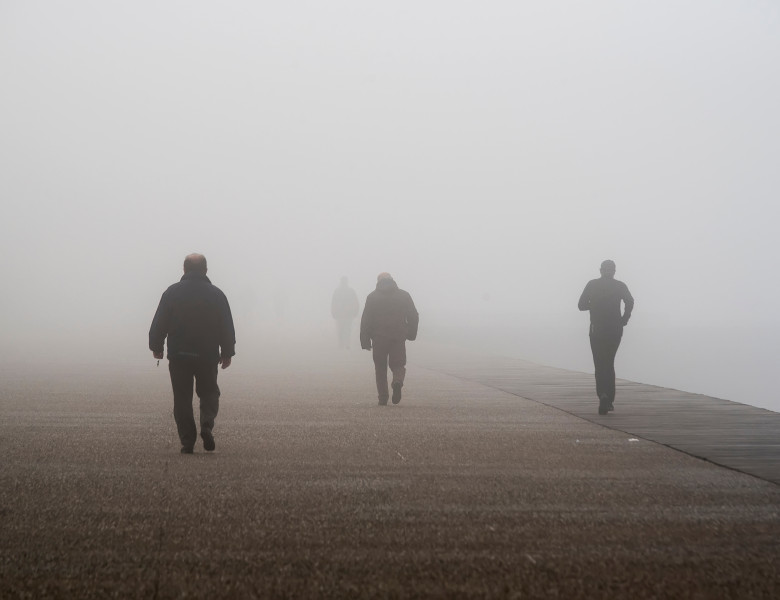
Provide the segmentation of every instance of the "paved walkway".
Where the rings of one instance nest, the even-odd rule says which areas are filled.
[[[426,351],[426,364],[438,370],[551,406],[595,423],[678,449],[694,456],[780,484],[780,413],[712,397],[618,379],[615,411],[605,416],[598,416],[594,379],[592,375],[543,366],[517,359],[476,355],[444,346],[437,352]]]
[[[166,370],[147,361],[94,371],[49,368],[43,378],[8,369],[0,373],[0,454],[0,598],[253,598],[277,597],[746,598],[780,598],[780,486],[707,462],[546,405],[463,378],[469,369],[454,356],[448,368],[439,350],[412,345],[408,383],[400,406],[376,407],[369,354],[356,352],[322,358],[272,348],[240,354],[229,371],[220,374],[223,396],[214,452],[179,455]],[[527,367],[538,383],[551,380],[549,371]],[[289,368],[291,357],[299,359],[300,369]]]

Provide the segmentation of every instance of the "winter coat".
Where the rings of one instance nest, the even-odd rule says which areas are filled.
[[[163,293],[149,332],[149,348],[155,352],[162,352],[164,341],[167,335],[168,357],[171,360],[199,359],[217,362],[220,357],[225,358],[232,357],[235,353],[235,334],[231,311],[226,297],[220,289],[213,285],[205,274],[185,273],[178,283],[172,285]]]
[[[367,297],[362,315],[360,333],[361,347],[365,349],[371,348],[371,340],[377,338],[392,340],[415,340],[417,335],[419,319],[419,315],[409,293],[399,288],[393,279],[382,279],[377,283],[375,291],[371,292]]]

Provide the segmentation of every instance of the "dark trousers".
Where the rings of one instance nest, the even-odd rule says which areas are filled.
[[[590,334],[590,341],[593,357],[595,370],[596,388],[597,395],[600,399],[605,395],[608,403],[613,403],[615,396],[615,373],[614,362],[616,354],[623,335],[596,335]]]
[[[169,360],[169,370],[172,384],[174,399],[174,416],[179,436],[183,447],[193,447],[197,438],[197,433],[192,404],[193,396],[193,379],[195,382],[195,390],[200,400],[200,418],[201,430],[211,431],[214,426],[214,421],[218,413],[220,392],[217,382],[218,363],[210,361]]]
[[[399,383],[403,384],[405,376],[406,354],[405,340],[399,340],[383,339],[372,339],[373,355],[373,359],[375,366],[377,391],[380,400],[387,400],[389,396],[387,376],[388,363],[393,376],[392,379],[393,383]]]

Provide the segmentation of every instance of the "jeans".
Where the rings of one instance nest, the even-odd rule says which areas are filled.
[[[388,363],[393,376],[391,382],[403,384],[406,371],[405,367],[406,363],[406,348],[404,339],[398,340],[378,338],[372,339],[373,355],[373,359],[375,366],[377,391],[380,400],[386,401],[389,396],[387,376]]]
[[[601,399],[604,394],[607,398],[607,403],[611,404],[615,398],[615,373],[614,362],[616,354],[622,338],[622,334],[618,335],[598,335],[590,334],[590,341],[593,357],[595,370],[596,388],[597,396]]]
[[[195,382],[195,390],[200,400],[200,418],[201,430],[212,431],[218,411],[220,392],[217,382],[218,363],[210,361],[188,360],[169,360],[169,369],[174,397],[174,416],[182,446],[190,448],[194,446],[197,438],[197,433],[192,404],[193,396],[193,379]]]

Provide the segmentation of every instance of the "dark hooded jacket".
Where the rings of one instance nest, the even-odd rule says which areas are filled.
[[[361,320],[360,337],[362,348],[367,349],[371,348],[371,340],[377,338],[393,340],[415,340],[417,335],[419,319],[419,315],[409,293],[399,288],[393,279],[382,279],[377,283],[375,291],[369,294],[366,300]]]
[[[222,291],[211,283],[205,274],[191,273],[184,274],[179,282],[170,286],[163,294],[149,332],[149,348],[156,352],[162,352],[164,342],[167,335],[168,356],[169,360],[199,360],[218,361],[220,357],[225,358],[232,357],[235,353],[235,334],[231,311],[226,297]]]

